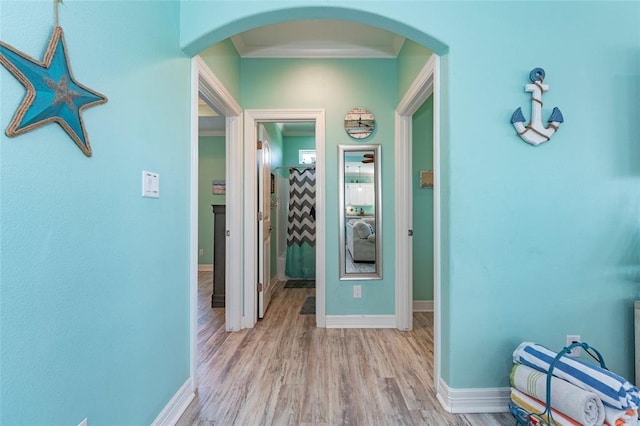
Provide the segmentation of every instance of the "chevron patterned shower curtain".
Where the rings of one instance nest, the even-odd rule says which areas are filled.
[[[288,228],[286,262],[285,274],[292,278],[315,278],[315,250],[316,234],[315,207],[315,188],[316,176],[315,169],[308,169],[301,171],[291,168],[289,181],[290,185],[290,194],[288,218]]]

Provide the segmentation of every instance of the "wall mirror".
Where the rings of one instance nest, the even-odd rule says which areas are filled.
[[[382,239],[381,200],[380,145],[339,145],[339,193],[340,223],[339,228],[340,280],[382,279]]]

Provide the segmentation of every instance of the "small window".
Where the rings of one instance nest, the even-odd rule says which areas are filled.
[[[315,164],[316,162],[316,150],[299,150],[299,164]]]

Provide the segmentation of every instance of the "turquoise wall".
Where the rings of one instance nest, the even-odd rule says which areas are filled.
[[[603,352],[612,370],[631,378],[633,371],[632,301],[640,296],[638,239],[640,200],[635,191],[640,177],[635,120],[640,114],[637,92],[640,70],[637,53],[640,42],[640,4],[636,2],[555,2],[543,21],[523,19],[541,2],[368,2],[350,1],[333,8],[323,1],[239,3],[214,1],[181,3],[181,45],[190,53],[248,28],[291,19],[330,18],[357,21],[394,31],[441,55],[441,171],[442,339],[441,343],[442,377],[453,388],[507,386],[511,351],[521,340],[534,340],[559,350],[564,344],[566,334],[578,334]],[[285,88],[285,100],[294,99],[294,89],[305,83],[305,100],[294,104],[335,105],[327,109],[328,155],[333,155],[343,112],[354,104],[369,106],[384,120],[373,142],[384,140],[383,159],[390,159],[392,132],[382,137],[382,128],[392,128],[393,94],[374,106],[369,89],[356,92],[335,83],[341,78],[328,72],[322,79],[303,78]],[[550,91],[545,94],[545,120],[553,105],[561,108],[567,120],[551,142],[536,148],[518,140],[508,120],[519,105],[527,117],[530,113],[530,96],[523,91],[532,67],[545,67]],[[364,298],[362,307],[337,300],[336,295],[350,300],[349,292],[330,278],[335,276],[336,254],[327,253],[328,313],[373,313],[372,307],[388,306]],[[272,107],[283,102],[271,97],[271,90],[257,90],[258,72],[243,67],[243,73],[256,78],[254,83],[243,76],[242,87],[254,88],[242,99],[253,107]],[[363,290],[391,299],[393,282],[377,286],[369,282]],[[382,168],[386,196],[393,183],[391,162]],[[335,189],[336,165],[327,163],[328,195]],[[336,206],[328,202],[328,230],[334,225]],[[335,90],[338,97],[321,103],[322,91]],[[384,212],[386,229],[392,229],[394,217]],[[327,238],[328,248],[335,247],[335,238]],[[385,279],[394,270],[385,264]],[[385,262],[392,261],[386,243]],[[310,69],[315,61],[305,62]]]
[[[349,2],[330,8],[325,1],[271,2],[182,1],[179,11],[176,2],[73,2],[60,7],[74,77],[108,96],[110,102],[83,113],[95,154],[88,160],[55,124],[13,139],[0,134],[0,306],[2,322],[0,423],[77,424],[86,416],[91,424],[149,424],[188,376],[189,176],[189,62],[178,46],[192,55],[239,31],[284,19],[337,18],[372,24],[399,33],[441,55],[442,281],[442,378],[454,388],[507,386],[511,351],[521,340],[534,340],[554,348],[562,347],[566,334],[578,334],[602,352],[610,369],[631,378],[633,371],[632,299],[640,297],[637,187],[640,176],[637,142],[640,23],[640,5],[636,2],[556,2],[543,20],[523,20],[539,2]],[[327,109],[327,158],[336,158],[336,144],[350,142],[341,127],[344,112],[355,106],[368,106],[376,113],[379,128],[369,142],[383,144],[383,200],[393,195],[393,112],[398,100],[397,60],[270,61],[242,60],[240,84],[226,83],[245,108],[302,107]],[[337,281],[337,236],[327,234],[327,314],[393,314],[394,206],[387,202],[385,212],[384,280],[363,282],[363,300],[351,299],[351,285]],[[528,116],[530,97],[522,91],[530,70],[538,65],[547,70],[544,117],[557,104],[567,120],[550,143],[534,148],[517,139],[508,119],[519,105]],[[1,1],[0,39],[40,60],[51,31],[51,9],[40,2]],[[25,90],[6,70],[1,70],[0,125],[5,129]],[[140,198],[140,176],[143,169],[161,173],[161,199]],[[327,161],[327,194],[337,194],[337,163]],[[327,198],[327,229],[337,229],[337,200]],[[370,79],[354,78],[365,66]],[[299,79],[285,81],[294,72]]]
[[[401,99],[410,87],[413,82],[421,71],[433,52],[421,45],[411,40],[405,40],[405,41],[398,55],[397,61],[398,65],[398,87],[399,99]]]
[[[315,136],[285,136],[284,141],[283,164],[287,166],[296,165],[301,165],[299,162],[299,150],[306,150],[315,149]],[[286,171],[285,176],[288,176],[288,172]]]
[[[434,271],[433,230],[433,188],[420,188],[420,171],[433,170],[433,95],[419,108],[413,116],[412,127],[412,168],[413,220],[413,300],[433,300]]]
[[[225,136],[199,136],[199,143],[198,212],[198,248],[204,250],[203,255],[198,255],[198,263],[212,265],[214,252],[213,242],[214,228],[214,216],[212,212],[212,204],[226,204],[226,194],[212,194],[212,180],[226,180]]]
[[[242,59],[242,104],[244,108],[324,108],[326,115],[326,210],[327,214],[326,229],[326,315],[359,314],[394,314],[393,264],[395,255],[393,240],[394,207],[392,202],[383,203],[383,215],[386,226],[383,231],[383,260],[384,279],[375,281],[340,281],[338,271],[338,217],[333,212],[338,211],[337,144],[354,144],[343,129],[344,115],[354,106],[366,106],[375,113],[378,126],[376,132],[365,142],[382,145],[382,175],[393,176],[393,109],[396,103],[396,63],[394,59],[333,60]],[[385,179],[381,193],[383,198],[393,199],[393,179]],[[351,288],[353,284],[362,284],[363,299],[353,299]]]
[[[2,325],[0,355],[0,423],[4,425],[76,425],[86,417],[90,425],[149,425],[189,376],[189,200],[190,62],[178,47],[179,2],[94,2],[72,1],[60,5],[60,24],[64,28],[70,66],[77,81],[108,96],[109,102],[82,113],[94,156],[87,158],[55,123],[15,138],[6,138],[4,131],[25,94],[25,89],[7,70],[0,66],[0,233],[0,316]],[[42,59],[53,25],[52,2],[1,1],[0,6],[0,39],[38,60]],[[160,199],[141,198],[142,169],[160,173]]]
[[[241,91],[240,82],[240,58],[231,40],[226,39],[209,47],[201,52],[196,52],[200,56],[210,69],[215,69],[216,76],[234,99],[239,100]]]
[[[472,5],[468,10],[474,41],[463,40],[461,27],[444,38],[451,41],[450,72],[449,197],[450,248],[449,255],[450,376],[446,382],[458,387],[508,383],[505,376],[500,383],[494,380],[508,368],[512,348],[522,340],[534,340],[561,349],[571,329],[603,353],[610,368],[627,377],[633,376],[633,323],[632,303],[640,288],[629,271],[638,272],[638,247],[629,236],[637,234],[639,201],[636,193],[640,169],[634,160],[639,132],[631,124],[640,113],[636,95],[640,67],[633,53],[638,51],[640,3],[554,3],[554,13],[536,34],[535,44],[527,43],[527,58],[515,62],[533,31],[515,16],[525,16],[528,4]],[[536,66],[545,66],[550,91],[545,96],[545,118],[556,105],[565,113],[566,124],[549,144],[534,148],[516,138],[508,124],[512,110],[521,105],[528,117],[531,97],[522,91],[529,71]],[[459,77],[459,73],[489,60],[499,65],[490,76],[491,84],[483,86],[483,76]],[[469,372],[455,366],[469,365],[483,358],[482,367]],[[491,21],[496,27],[482,31],[477,24]],[[491,46],[489,58],[478,50],[480,46]],[[538,311],[533,317],[522,313],[529,308]],[[520,36],[508,39],[504,36],[509,30]],[[598,61],[587,59],[589,53],[597,52]],[[598,35],[585,29],[598,25]],[[479,110],[477,101],[490,98]],[[560,50],[548,49],[551,45],[562,46]],[[571,14],[570,21],[559,18]],[[466,349],[482,347],[479,352]]]

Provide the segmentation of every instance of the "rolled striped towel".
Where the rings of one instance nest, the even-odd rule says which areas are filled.
[[[605,419],[605,411],[602,402],[595,393],[584,390],[562,379],[552,377],[550,388],[551,392],[551,407],[584,425],[592,426],[597,425],[602,425]],[[547,374],[521,364],[514,364],[510,377],[512,386],[518,390],[546,404],[547,396]]]
[[[573,384],[585,390],[594,392],[602,401],[604,405],[618,409],[636,409],[640,403],[640,391],[625,379],[597,365],[584,362],[578,359],[562,356],[555,365],[552,374]],[[557,354],[545,347],[531,342],[522,342],[513,353],[513,363],[523,364],[546,373]]]
[[[640,421],[638,421],[638,409],[616,410],[609,407],[605,407],[605,424],[612,426],[633,426],[640,425]]]
[[[514,388],[511,388],[511,401],[528,412],[531,413],[542,413],[545,409],[545,403],[525,394]],[[579,422],[552,408],[551,412],[554,423],[550,420],[548,415],[541,416],[547,423],[556,426],[582,426]]]

